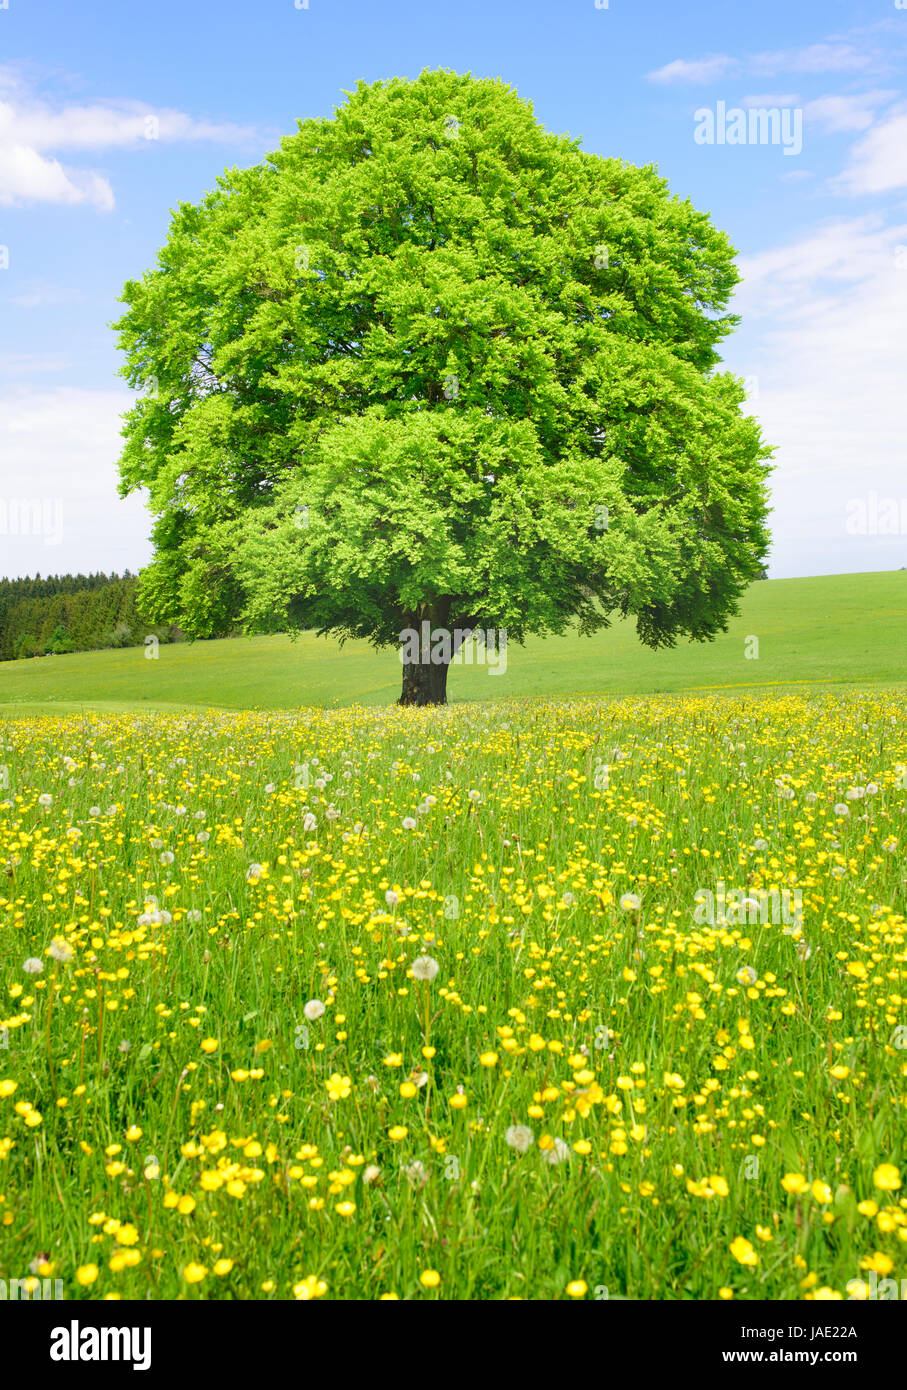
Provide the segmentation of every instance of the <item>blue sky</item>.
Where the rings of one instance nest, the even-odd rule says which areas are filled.
[[[759,5],[631,0],[483,0],[307,0],[197,0],[124,6],[121,0],[0,0],[0,268],[0,356],[0,575],[140,567],[149,558],[148,517],[139,498],[117,498],[118,416],[130,401],[110,328],[122,283],[152,265],[177,202],[199,200],[226,166],[257,163],[300,118],[329,115],[357,80],[417,75],[423,68],[443,66],[510,81],[549,129],[579,137],[588,151],[658,166],[674,192],[709,212],[738,248],[744,280],[735,304],[744,324],[725,346],[725,364],[748,380],[751,404],[776,452],[771,575],[786,576],[900,568],[907,556],[907,0],[762,0]],[[735,143],[699,143],[696,132],[723,101],[727,111],[776,110],[784,143]],[[19,499],[41,504],[41,519],[16,520]]]

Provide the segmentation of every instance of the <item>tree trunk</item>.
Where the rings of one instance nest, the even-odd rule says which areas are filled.
[[[406,662],[403,668],[402,693],[398,704],[404,706],[446,705],[446,688],[448,669],[447,663],[440,663]]]
[[[449,632],[446,626],[450,610],[450,599],[445,599],[421,606],[417,612],[409,615],[404,633],[408,635],[408,643],[401,633],[401,655],[403,662],[402,691],[399,704],[403,706],[426,706],[446,704],[446,689],[448,670],[452,652]]]

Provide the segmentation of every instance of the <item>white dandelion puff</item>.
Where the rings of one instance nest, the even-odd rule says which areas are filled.
[[[535,1140],[532,1130],[526,1125],[511,1125],[505,1132],[504,1138],[507,1145],[520,1153],[526,1153]]]
[[[433,957],[426,955],[421,955],[414,960],[411,967],[414,978],[423,981],[432,981],[437,975],[439,971],[439,964]]]

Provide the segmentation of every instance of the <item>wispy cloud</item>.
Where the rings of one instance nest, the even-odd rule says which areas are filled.
[[[687,60],[677,59],[648,74],[648,80],[665,84],[686,82],[697,83],[704,83],[720,78],[738,65],[736,60],[726,55],[713,55],[699,60]]]
[[[874,59],[868,52],[846,42],[826,42],[803,47],[762,53],[754,56],[749,63],[750,71],[768,76],[783,72],[794,72],[815,74],[863,71],[872,65]]]
[[[39,354],[27,353],[0,353],[0,377],[5,379],[67,370],[73,366],[71,361],[57,354]]]
[[[29,309],[52,307],[84,301],[85,295],[81,290],[48,284],[39,284],[21,293],[5,297],[3,302],[18,308]]]
[[[868,92],[852,95],[828,95],[807,102],[804,107],[804,114],[810,125],[817,126],[830,133],[868,130],[873,122],[878,108],[891,102],[899,95],[897,91],[887,90],[873,90]]]
[[[848,165],[833,185],[839,191],[853,195],[882,193],[907,187],[907,109],[901,107],[868,132],[851,150]]]
[[[828,95],[805,101],[796,93],[765,93],[746,95],[739,103],[745,108],[783,108],[800,107],[811,129],[830,133],[864,131],[872,125],[878,109],[896,99],[899,94],[896,90],[877,89],[857,94]]]
[[[761,53],[740,58],[725,54],[712,55],[692,60],[676,59],[647,74],[650,81],[662,83],[707,83],[737,72],[768,78],[787,73],[812,74],[862,73],[875,66],[879,60],[875,50],[844,41],[829,41],[802,47]]]

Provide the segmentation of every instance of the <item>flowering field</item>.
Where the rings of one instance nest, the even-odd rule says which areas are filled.
[[[904,865],[907,729],[902,695],[502,703],[432,711],[352,710],[290,714],[127,715],[22,719],[0,729],[0,1276],[62,1279],[66,1298],[849,1298],[882,1277],[907,1278],[907,1198],[901,1185],[907,1092],[907,931]]]

